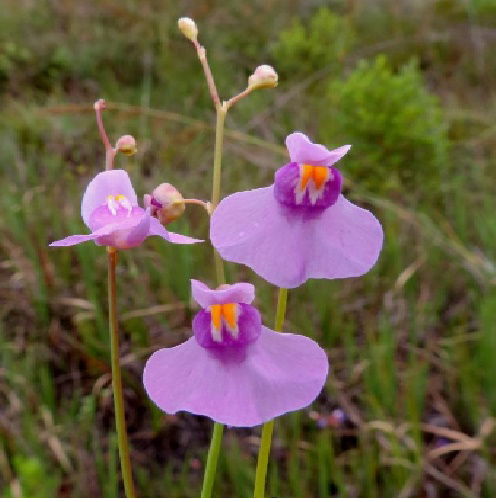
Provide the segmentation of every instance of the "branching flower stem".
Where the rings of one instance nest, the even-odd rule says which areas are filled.
[[[249,87],[227,101],[221,101],[208,61],[205,48],[197,41],[195,37],[190,39],[194,46],[203,69],[209,90],[216,112],[215,147],[214,153],[211,202],[210,211],[213,212],[220,201],[221,193],[221,174],[223,145],[226,115],[229,109],[252,91],[254,89]],[[201,496],[205,498],[211,497],[223,435],[224,425],[214,422],[213,431],[204,474],[204,478]],[[218,285],[226,283],[223,260],[215,249],[213,250],[216,275]]]

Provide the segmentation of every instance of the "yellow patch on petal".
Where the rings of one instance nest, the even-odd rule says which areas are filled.
[[[313,178],[313,174],[314,166],[308,165],[303,165],[301,166],[300,175],[300,190],[304,191],[310,179]]]
[[[233,303],[222,305],[222,314],[227,324],[231,330],[236,329],[237,325],[237,306],[235,303]]]
[[[301,203],[303,200],[305,194],[308,190],[310,201],[314,204],[323,193],[324,191],[326,182],[333,176],[329,168],[325,166],[314,166],[306,164],[300,164],[300,173],[299,182],[295,189],[296,202]]]
[[[107,201],[107,206],[109,210],[115,217],[116,213],[120,206],[128,211],[128,216],[131,214],[133,207],[131,203],[127,197],[122,194],[117,194],[115,195],[109,195],[106,197]]]
[[[300,171],[300,189],[303,190],[306,188],[311,179],[316,189],[321,189],[325,183],[329,178],[329,168],[324,166],[315,166],[303,164]]]
[[[329,177],[329,170],[327,167],[319,166],[315,166],[313,169],[313,178],[315,186],[318,190],[322,188]]]
[[[221,327],[222,319],[222,305],[211,305],[210,308],[211,315],[211,319],[213,326],[216,330],[220,331]]]
[[[237,338],[239,330],[238,329],[238,305],[235,303],[230,303],[228,304],[216,304],[209,307],[211,318],[212,338],[218,342],[222,341],[222,335],[221,333],[223,324],[225,326],[233,337]]]

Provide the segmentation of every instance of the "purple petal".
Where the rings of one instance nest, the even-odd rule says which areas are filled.
[[[159,236],[168,241],[177,244],[191,244],[199,242],[203,242],[203,240],[194,239],[188,236],[167,231],[163,225],[155,217],[151,217],[150,223],[149,236]]]
[[[207,416],[216,421],[230,426],[245,427],[255,426],[288,412],[308,406],[317,396],[325,383],[328,367],[327,355],[313,340],[302,336],[278,333],[262,326],[262,334],[247,350],[245,360],[224,360],[213,355],[212,351],[200,347],[194,338],[178,346],[157,351],[149,358],[144,371],[144,385],[151,399],[166,413],[184,411]]]
[[[52,242],[49,246],[68,246],[75,245],[90,240],[94,240],[97,245],[113,246],[120,249],[124,249],[137,246],[145,239],[148,234],[149,221],[150,217],[149,214],[140,208],[136,208],[141,210],[128,218],[123,218],[103,226],[88,235],[74,235],[58,241]]]
[[[147,237],[149,233],[151,218],[150,213],[150,209],[147,209],[144,214],[139,223],[133,227],[128,231],[121,234],[122,240],[122,244],[120,247],[124,248],[128,248],[135,247],[141,244]]]
[[[89,227],[92,231],[96,231],[109,225],[114,225],[115,228],[127,229],[135,226],[141,222],[145,213],[144,209],[137,206],[130,211],[124,208],[120,207],[116,210],[114,214],[109,211],[108,206],[104,204],[95,209],[92,213],[89,219]]]
[[[103,226],[93,233],[100,236],[96,241],[97,245],[102,245],[115,247],[119,249],[126,249],[138,246],[144,241],[147,236],[150,223],[150,217],[149,212],[138,207],[133,209],[133,214],[128,217],[121,217],[116,221]]]
[[[280,287],[289,288],[297,287],[310,278],[322,278],[333,279],[361,276],[375,264],[382,246],[383,234],[381,225],[371,213],[354,205],[340,195],[336,203],[318,215],[310,218],[305,212],[299,213],[278,203],[275,198],[271,187],[233,194],[222,201],[212,215],[210,231],[211,240],[223,259],[247,265],[266,280]]]
[[[312,143],[306,135],[300,132],[296,132],[287,136],[286,141],[286,145],[292,162],[307,164],[317,166],[331,166],[343,157],[350,149],[352,145],[345,145],[333,150],[328,150],[324,145]]]
[[[383,232],[381,224],[371,212],[355,205],[341,195],[336,204],[324,211],[319,218],[309,223],[313,226],[312,246],[308,246],[308,256],[306,270],[306,277],[311,278],[317,278],[336,279],[362,276],[372,268],[378,259],[383,243]]]
[[[98,173],[89,183],[83,196],[81,208],[81,214],[84,222],[89,227],[90,218],[94,210],[106,203],[108,195],[124,195],[134,207],[138,205],[137,197],[132,185],[129,177],[126,171],[122,170],[109,170]]]
[[[245,264],[266,280],[281,287],[292,288],[302,284],[306,279],[305,271],[306,247],[311,245],[309,230],[310,226],[305,224],[306,220],[297,217],[288,219],[291,211],[280,204],[275,199],[272,186],[244,192],[235,193],[222,200],[212,215],[210,230],[210,239],[224,260]]]
[[[211,305],[231,303],[243,303],[250,304],[254,301],[255,295],[255,289],[253,285],[248,283],[237,283],[213,290],[200,281],[193,279],[191,280],[192,296],[202,308],[206,308]]]
[[[75,235],[69,236],[63,239],[55,241],[49,244],[49,246],[54,247],[71,246],[76,245],[90,240],[94,240],[98,237],[92,233],[87,235]]]

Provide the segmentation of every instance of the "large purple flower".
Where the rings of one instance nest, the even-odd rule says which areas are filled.
[[[373,214],[351,203],[341,194],[342,184],[341,174],[333,165],[348,152],[350,144],[331,151],[322,145],[312,143],[307,136],[298,131],[285,138],[291,161],[276,172],[274,184],[268,187],[233,194],[221,201],[211,217],[210,236],[211,240],[223,259],[247,265],[267,281],[284,288],[295,288],[310,278],[322,278],[333,279],[362,276],[375,264],[381,249],[383,240],[382,227]]]
[[[179,244],[190,244],[201,241],[185,236],[167,231],[156,218],[150,215],[150,210],[139,207],[136,194],[133,188],[128,174],[123,170],[110,170],[101,172],[94,177],[87,187],[82,199],[81,214],[84,221],[92,233],[85,235],[73,235],[51,243],[50,246],[72,246],[92,239],[97,245],[103,245],[123,249],[139,246],[148,236],[159,236],[168,241]]]
[[[254,288],[251,284],[240,283],[211,290],[203,283],[192,279],[192,294],[202,308],[193,320],[193,336],[187,341],[175,347],[162,349],[154,353],[147,362],[144,371],[144,385],[151,399],[164,411],[171,414],[181,410],[209,417],[218,422],[231,426],[255,426],[280,415],[307,406],[315,399],[325,383],[328,367],[327,355],[315,342],[304,336],[275,332],[262,325],[259,311],[251,305],[254,298]]]

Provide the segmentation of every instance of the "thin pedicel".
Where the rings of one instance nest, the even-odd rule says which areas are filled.
[[[268,88],[277,86],[278,80],[277,74],[273,68],[267,65],[259,66],[249,78],[247,88],[227,101],[221,101],[208,61],[206,50],[198,41],[198,29],[196,24],[192,19],[184,17],[178,20],[178,27],[185,37],[191,41],[194,46],[203,69],[209,90],[216,112],[215,144],[212,181],[211,211],[214,211],[220,200],[221,194],[221,169],[225,119],[228,111],[231,107],[253,91],[260,88]],[[205,470],[203,487],[201,497],[210,497],[212,492],[223,433],[223,425],[214,421],[213,433]],[[219,285],[225,283],[225,274],[222,260],[214,248],[214,259],[217,281]]]

